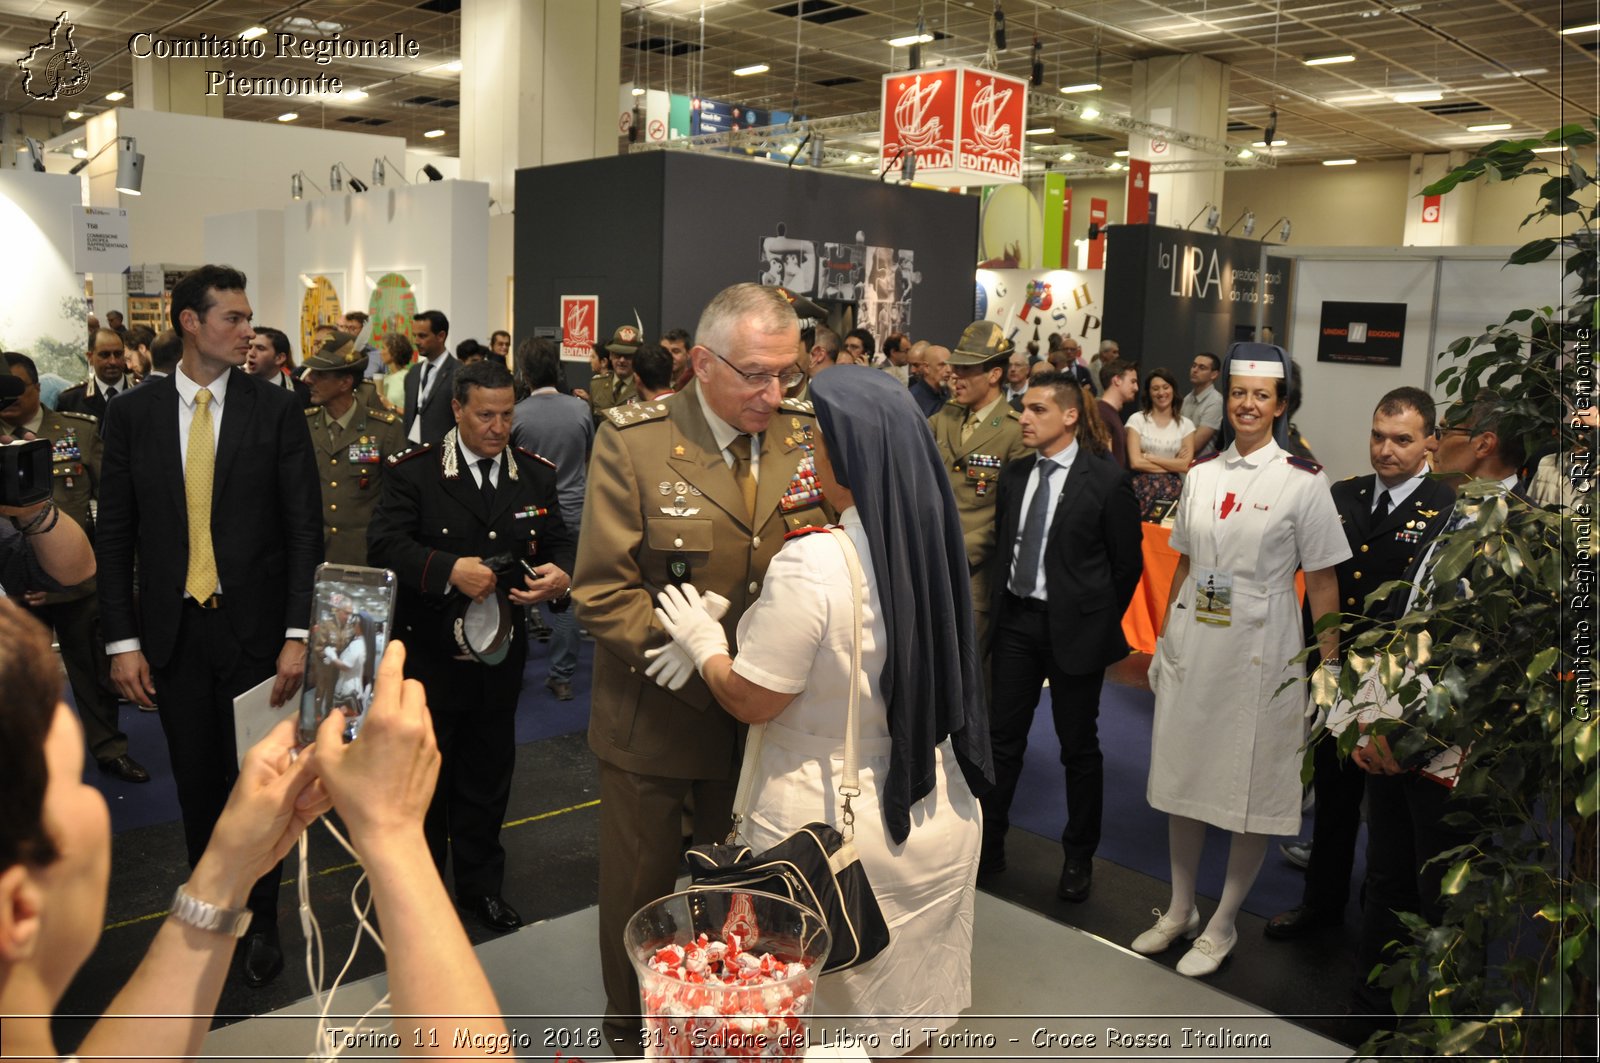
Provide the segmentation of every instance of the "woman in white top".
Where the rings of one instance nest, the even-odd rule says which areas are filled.
[[[1284,450],[1288,356],[1274,345],[1235,344],[1220,384],[1227,415],[1220,441],[1223,452],[1195,463],[1186,477],[1170,543],[1181,555],[1169,592],[1169,604],[1149,677],[1156,699],[1147,799],[1153,808],[1168,813],[1172,894],[1168,910],[1131,947],[1144,955],[1164,951],[1179,937],[1194,938],[1201,926],[1194,890],[1208,823],[1231,833],[1227,873],[1218,908],[1194,946],[1177,964],[1178,972],[1196,977],[1214,972],[1236,943],[1235,918],[1261,866],[1270,835],[1297,835],[1300,823],[1304,690],[1304,667],[1291,661],[1304,647],[1295,573],[1303,568],[1312,617],[1339,610],[1335,565],[1352,555],[1321,466]],[[1322,659],[1337,668],[1338,630],[1332,628],[1318,639]]]
[[[766,723],[744,840],[761,852],[811,820],[839,824],[838,786],[850,686],[862,691],[858,708],[860,797],[854,799],[855,843],[891,933],[888,947],[866,964],[819,980],[817,1013],[847,1015],[852,1032],[879,1034],[877,1052],[898,1053],[890,1037],[903,1028],[948,1027],[970,1002],[972,921],[982,816],[966,778],[992,780],[987,724],[976,653],[963,538],[954,498],[927,426],[908,391],[890,376],[863,366],[840,366],[814,378],[811,394],[821,430],[815,442],[816,479],[853,544],[863,573],[861,670],[853,672],[854,602],[843,547],[831,534],[794,533],[768,569],[760,598],[739,621],[737,659],[731,658],[725,633],[692,586],[663,590],[658,617],[695,663],[721,706],[746,724]]]
[[[1177,499],[1182,488],[1184,475],[1192,459],[1195,424],[1182,415],[1174,377],[1166,369],[1156,368],[1147,375],[1141,396],[1141,409],[1128,419],[1125,426],[1129,467],[1133,472],[1133,486],[1140,505],[1141,518],[1148,516],[1158,499]]]

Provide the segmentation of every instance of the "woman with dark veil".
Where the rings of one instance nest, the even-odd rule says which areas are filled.
[[[742,839],[761,852],[811,820],[839,825],[838,784],[851,684],[861,693],[858,710],[860,797],[854,800],[856,845],[890,929],[890,945],[870,962],[819,981],[817,1013],[855,1016],[852,1033],[879,1033],[878,1051],[894,1052],[889,1038],[903,1027],[948,1026],[971,1001],[972,918],[982,818],[972,791],[985,789],[993,777],[962,534],[953,495],[926,422],[899,381],[867,367],[839,366],[815,378],[812,391],[820,432],[814,442],[816,482],[835,509],[862,568],[860,671],[853,670],[855,599],[844,545],[822,528],[793,533],[768,570],[761,596],[740,619],[737,658],[731,657],[725,634],[692,586],[668,587],[660,596],[662,623],[693,660],[723,709],[748,724],[766,723]]]

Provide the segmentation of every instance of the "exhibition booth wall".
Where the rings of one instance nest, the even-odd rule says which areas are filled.
[[[1503,268],[1511,247],[1435,250],[1414,248],[1365,249],[1309,248],[1295,251],[1291,325],[1285,345],[1301,366],[1305,404],[1295,420],[1332,479],[1371,472],[1367,443],[1371,411],[1385,392],[1406,385],[1427,389],[1442,405],[1448,399],[1433,382],[1446,363],[1435,356],[1463,336],[1478,336],[1521,306],[1559,305],[1562,301],[1563,266],[1553,261]],[[1337,355],[1338,344],[1324,341],[1325,326],[1335,334],[1352,318],[1333,303],[1365,305],[1370,313],[1354,315],[1376,321],[1383,307],[1399,307],[1398,363],[1322,360]]]
[[[976,276],[974,319],[988,319],[1001,325],[1018,349],[1026,352],[1029,342],[1037,343],[1039,357],[1047,355],[1051,333],[1075,337],[1090,356],[1098,349],[1103,327],[1105,271],[1101,270],[1071,270],[979,269]]]
[[[303,357],[315,325],[336,322],[347,310],[362,310],[373,317],[373,343],[395,327],[409,334],[412,314],[438,308],[450,318],[450,346],[472,337],[486,343],[492,327],[487,308],[488,185],[454,180],[420,185],[372,189],[363,194],[300,201],[283,210],[252,210],[208,217],[204,224],[204,255],[210,261],[227,261],[247,273],[256,323],[279,327],[291,336],[298,359]]]
[[[637,315],[648,337],[678,326],[693,331],[701,311],[718,290],[741,280],[786,285],[836,310],[851,302],[859,307],[857,321],[881,336],[898,327],[919,336],[956,338],[973,317],[977,198],[827,174],[667,150],[518,171],[515,231],[517,338],[559,326],[561,296],[597,295],[600,339]]]
[[[79,178],[17,169],[0,169],[0,225],[5,253],[0,256],[0,332],[0,349],[27,354],[36,360],[39,370],[77,380],[85,370],[84,347],[86,307],[81,277],[73,270],[73,214],[81,208]]]
[[[385,157],[390,161],[388,187],[406,187],[426,162],[435,165],[448,179],[460,173],[457,159],[406,151],[406,138],[315,128],[305,123],[262,123],[118,107],[87,120],[87,147],[91,155],[117,136],[133,136],[146,159],[142,195],[132,197],[115,191],[116,149],[109,149],[85,169],[89,205],[127,208],[133,262],[199,265],[207,257],[202,220],[212,215],[254,209],[281,209],[291,203],[290,176],[301,170],[311,178],[304,191],[308,199],[350,197],[353,193],[331,191],[328,179],[331,166],[340,162],[370,185],[374,159]],[[120,308],[124,284],[119,275],[95,274],[96,310]],[[232,261],[225,247],[220,261]]]

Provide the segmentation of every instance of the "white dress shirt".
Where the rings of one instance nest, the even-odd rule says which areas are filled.
[[[734,438],[744,433],[726,422],[712,410],[706,401],[703,390],[697,389],[696,394],[703,414],[727,465],[731,470],[734,466],[735,458],[729,447]],[[759,483],[760,452],[762,445],[762,434],[751,434],[751,475]]]
[[[1065,482],[1080,449],[1075,437],[1068,446],[1054,455],[1040,460],[1055,462],[1061,470],[1051,474],[1052,495],[1048,498],[1044,529],[1047,542]],[[1012,547],[1011,568],[1016,564],[1029,509],[1041,479],[1038,459],[1028,477],[1022,501],[1017,535]],[[1034,575],[1031,588],[1025,597],[1048,601],[1044,568],[1045,551],[1041,548],[1039,569]],[[1012,583],[1024,585],[1020,579],[1012,579]]]

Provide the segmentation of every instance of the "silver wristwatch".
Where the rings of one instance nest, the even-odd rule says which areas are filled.
[[[175,891],[171,904],[170,913],[177,921],[201,930],[219,933],[236,938],[243,938],[250,924],[253,913],[248,909],[226,909],[194,897],[180,885]]]

